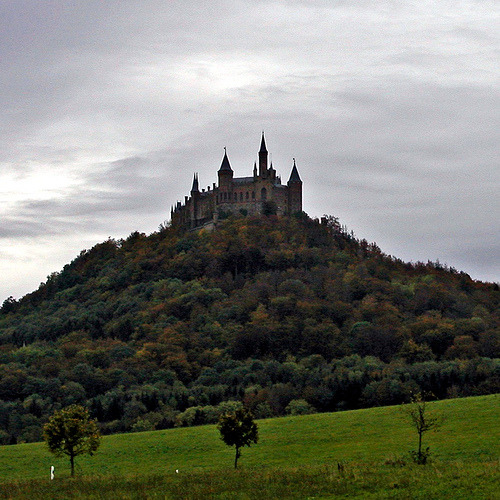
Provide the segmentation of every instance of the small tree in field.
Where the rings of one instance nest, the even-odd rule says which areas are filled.
[[[92,455],[98,449],[100,442],[100,435],[96,420],[91,420],[87,409],[80,405],[71,405],[55,413],[44,426],[43,431],[43,435],[50,451],[56,456],[60,457],[64,455],[70,456],[71,477],[74,477],[74,461],[76,456],[83,454],[87,454]]]
[[[418,436],[418,451],[411,451],[410,453],[414,461],[419,464],[425,464],[430,454],[429,447],[422,449],[422,442],[424,433],[433,429],[437,429],[441,424],[442,420],[439,418],[429,413],[425,398],[420,392],[412,397],[410,403],[403,405],[402,410],[409,418],[410,423],[416,431]]]
[[[236,470],[238,460],[241,455],[241,448],[245,446],[250,447],[251,443],[257,443],[258,439],[258,426],[254,421],[253,416],[246,408],[240,408],[234,411],[223,414],[219,417],[217,428],[220,430],[221,438],[227,446],[235,446],[236,451],[234,465]]]

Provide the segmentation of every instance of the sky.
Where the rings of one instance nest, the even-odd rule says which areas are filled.
[[[496,0],[337,0],[105,0],[1,0],[0,11],[0,299],[24,296],[86,249],[108,238],[124,238],[135,231],[149,234],[169,219],[171,205],[189,193],[194,172],[199,172],[200,188],[214,183],[226,147],[235,176],[250,176],[263,132],[275,168],[286,182],[295,158],[303,183],[304,210],[311,216],[334,215],[360,238],[376,242],[384,252],[407,261],[439,261],[483,281],[500,282],[500,41],[500,3]]]

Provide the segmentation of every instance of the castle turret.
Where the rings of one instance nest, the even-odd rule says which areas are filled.
[[[267,148],[265,143],[264,132],[262,132],[262,136],[260,149],[259,154],[259,176],[263,179],[267,177],[268,154]]]
[[[198,175],[196,172],[194,175],[192,187],[191,192],[191,198],[188,200],[186,200],[186,204],[189,204],[190,210],[190,216],[192,227],[196,226],[196,222],[199,217],[199,202],[200,196]]]
[[[192,187],[191,192],[191,194],[196,193],[194,192],[199,192],[199,186],[198,175],[195,173],[194,175]]]
[[[227,155],[226,148],[224,148],[224,155],[221,166],[218,172],[219,184],[219,195],[218,202],[230,202],[232,199],[232,182],[234,173],[230,165]]]
[[[276,171],[273,166],[272,161],[271,159],[270,168],[269,166],[268,174],[271,180],[276,181]]]
[[[294,157],[293,162],[293,166],[290,177],[287,184],[288,188],[288,210],[289,214],[291,214],[302,211],[302,182],[297,169],[295,159]]]

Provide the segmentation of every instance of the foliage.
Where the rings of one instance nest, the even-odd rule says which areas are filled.
[[[241,455],[241,448],[245,446],[250,447],[252,443],[258,443],[258,427],[253,418],[253,416],[246,408],[239,408],[236,411],[222,414],[219,418],[217,426],[223,440],[226,445],[235,447],[235,456],[234,467],[236,470],[238,460]]]
[[[71,404],[87,404],[103,434],[214,423],[220,403],[245,403],[257,417],[285,415],[292,400],[303,400],[318,412],[350,409],[407,402],[413,392],[431,391],[439,398],[500,393],[500,293],[494,284],[473,281],[466,274],[436,263],[407,263],[382,253],[376,245],[356,238],[332,216],[317,221],[302,213],[288,218],[228,216],[213,232],[184,232],[165,225],[149,236],[135,232],[122,241],[109,240],[84,251],[58,273],[52,274],[37,290],[20,299],[7,298],[0,310],[0,442],[10,444],[40,440],[42,427],[54,411]]]
[[[88,454],[92,456],[98,448],[100,443],[100,436],[96,421],[91,419],[87,409],[79,405],[72,405],[55,413],[44,426],[43,431],[45,440],[50,451],[56,456],[66,455],[70,458],[71,476],[74,477],[74,461],[75,457],[83,454]]]
[[[285,410],[286,410],[287,414],[294,416],[299,415],[304,415],[311,414],[315,412],[314,408],[304,399],[296,399],[291,401],[288,405]]]

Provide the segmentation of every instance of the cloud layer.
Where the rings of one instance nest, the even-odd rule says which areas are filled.
[[[237,176],[250,173],[263,128],[277,172],[287,179],[294,156],[304,182],[304,208],[310,215],[335,214],[359,236],[378,243],[384,251],[407,260],[439,260],[483,280],[500,280],[499,229],[500,59],[500,8],[495,1],[383,1],[379,2],[309,1],[132,1],[42,2],[7,0],[0,4],[2,27],[0,31],[0,191],[3,203],[0,212],[0,298],[28,293],[51,272],[59,270],[81,250],[110,236],[120,238],[135,230],[150,232],[167,219],[171,205],[188,193],[193,171],[199,172],[202,185],[213,184],[225,145]]]

